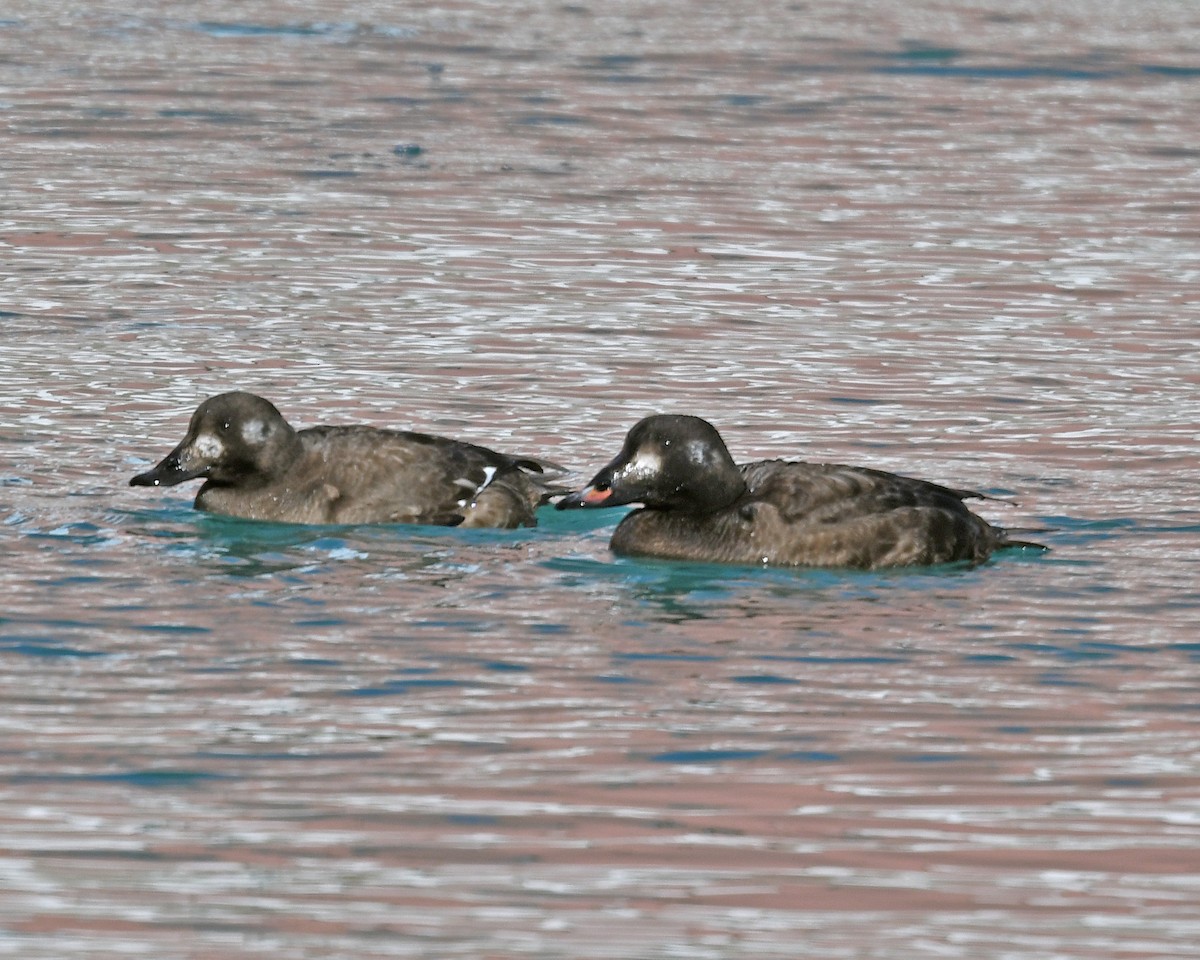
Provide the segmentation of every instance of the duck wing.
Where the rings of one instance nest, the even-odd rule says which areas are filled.
[[[541,473],[549,466],[533,459],[515,458],[488,448],[434,435],[361,426],[315,427],[299,432],[306,451],[306,467],[334,490],[330,505],[331,520],[340,523],[398,522],[455,526],[464,522],[473,503],[493,483],[525,487],[529,471]]]
[[[772,503],[786,522],[832,523],[885,513],[907,507],[932,507],[958,514],[970,513],[962,501],[969,498],[984,498],[983,494],[970,490],[958,489],[875,469],[837,464],[778,461],[762,461],[741,466],[748,490],[747,501]]]

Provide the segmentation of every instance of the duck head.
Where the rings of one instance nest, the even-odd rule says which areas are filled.
[[[215,484],[226,485],[253,483],[256,476],[266,477],[272,470],[295,454],[298,442],[295,433],[272,403],[253,394],[242,392],[231,392],[215,396],[203,402],[193,414],[185,438],[155,468],[130,479],[130,486],[172,486],[190,479],[202,477]]]
[[[708,422],[698,417],[675,415],[655,415],[643,419],[630,430],[619,455],[596,474],[589,486],[558,501],[557,508],[602,507],[639,503],[648,509],[675,510],[703,513],[719,510],[733,503],[745,490],[745,482],[717,430]]]

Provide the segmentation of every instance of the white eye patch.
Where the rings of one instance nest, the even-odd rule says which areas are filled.
[[[224,451],[224,446],[220,440],[211,434],[204,433],[197,436],[190,447],[196,456],[206,460],[218,460]]]
[[[243,423],[241,430],[241,434],[244,441],[248,444],[252,445],[259,444],[265,441],[268,434],[268,430],[266,424],[261,420],[256,418],[252,418]]]
[[[639,476],[655,476],[662,472],[662,460],[658,453],[647,449],[639,449],[629,464],[627,470],[631,474]]]

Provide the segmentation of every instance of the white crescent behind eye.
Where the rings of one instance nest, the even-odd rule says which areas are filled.
[[[267,438],[267,430],[266,425],[261,419],[253,418],[243,423],[241,432],[243,440],[249,444],[254,444],[261,443]]]

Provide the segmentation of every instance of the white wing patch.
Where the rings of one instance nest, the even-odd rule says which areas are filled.
[[[459,478],[454,481],[454,485],[470,492],[470,496],[457,500],[458,506],[465,507],[477,497],[493,480],[497,472],[497,468],[493,466],[483,466],[484,481],[478,485],[473,481],[466,478]]]

